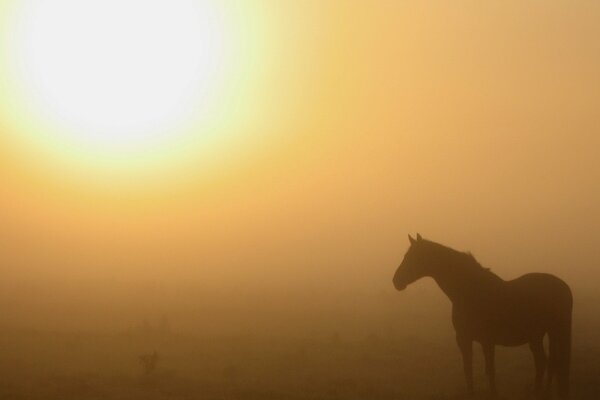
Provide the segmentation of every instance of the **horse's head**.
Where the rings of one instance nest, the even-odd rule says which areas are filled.
[[[428,251],[428,241],[422,239],[421,235],[417,234],[417,238],[415,239],[409,235],[410,247],[405,255],[401,264],[396,271],[393,280],[394,285],[397,290],[403,290],[408,285],[423,277],[430,275],[430,270],[431,264],[430,255]]]

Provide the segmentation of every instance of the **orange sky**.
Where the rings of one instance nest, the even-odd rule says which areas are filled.
[[[418,231],[428,238],[460,248],[473,250],[483,263],[507,272],[546,268],[577,277],[600,261],[597,242],[600,232],[600,165],[598,160],[600,85],[600,4],[586,1],[484,2],[341,1],[265,2],[255,6],[256,21],[246,21],[249,30],[256,29],[261,69],[251,93],[233,100],[231,109],[243,109],[249,117],[239,129],[239,138],[206,150],[216,161],[206,166],[199,157],[178,167],[151,168],[141,177],[126,169],[106,175],[83,168],[67,169],[14,142],[19,130],[0,120],[0,199],[2,266],[7,276],[52,278],[193,279],[234,279],[239,282],[333,279],[346,270],[352,282],[367,278],[387,284],[407,245],[406,234]]]

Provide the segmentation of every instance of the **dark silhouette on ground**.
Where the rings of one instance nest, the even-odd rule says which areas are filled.
[[[480,265],[470,253],[464,253],[424,239],[418,234],[416,239],[409,236],[411,245],[393,279],[396,289],[403,290],[409,284],[423,277],[432,277],[453,303],[452,320],[456,333],[457,342],[463,357],[465,375],[469,394],[473,394],[472,351],[472,342],[477,340],[482,346],[491,394],[496,396],[494,357],[495,345],[510,346],[529,344],[534,357],[536,371],[534,391],[539,398],[551,392],[553,376],[557,377],[559,398],[566,399],[569,394],[569,372],[571,341],[572,293],[567,284],[555,276],[541,273],[531,273],[507,282]],[[549,357],[547,361],[542,339],[549,334]],[[548,374],[546,390],[541,387],[546,368]]]
[[[157,351],[155,350],[154,352],[145,354],[139,356],[139,360],[143,368],[145,375],[149,375],[153,373],[156,369],[159,358]]]

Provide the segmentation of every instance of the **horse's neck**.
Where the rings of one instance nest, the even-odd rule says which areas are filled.
[[[436,274],[432,276],[440,288],[447,296],[453,303],[458,302],[461,296],[461,291],[464,285],[463,283],[458,281],[457,279],[453,279],[449,274]]]
[[[482,293],[492,286],[497,285],[501,280],[497,280],[492,276],[487,276],[477,271],[467,271],[451,266],[446,266],[441,268],[431,275],[441,289],[449,298],[454,303],[461,303],[467,301],[477,301],[475,293]]]

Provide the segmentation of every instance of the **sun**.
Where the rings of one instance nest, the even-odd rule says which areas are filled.
[[[212,112],[228,67],[231,62],[228,31],[216,1],[190,0],[21,0],[18,9],[18,22],[11,33],[12,43],[11,61],[21,97],[29,112],[27,117],[35,120],[61,146],[111,154],[131,153],[168,145],[177,140],[196,122]]]

